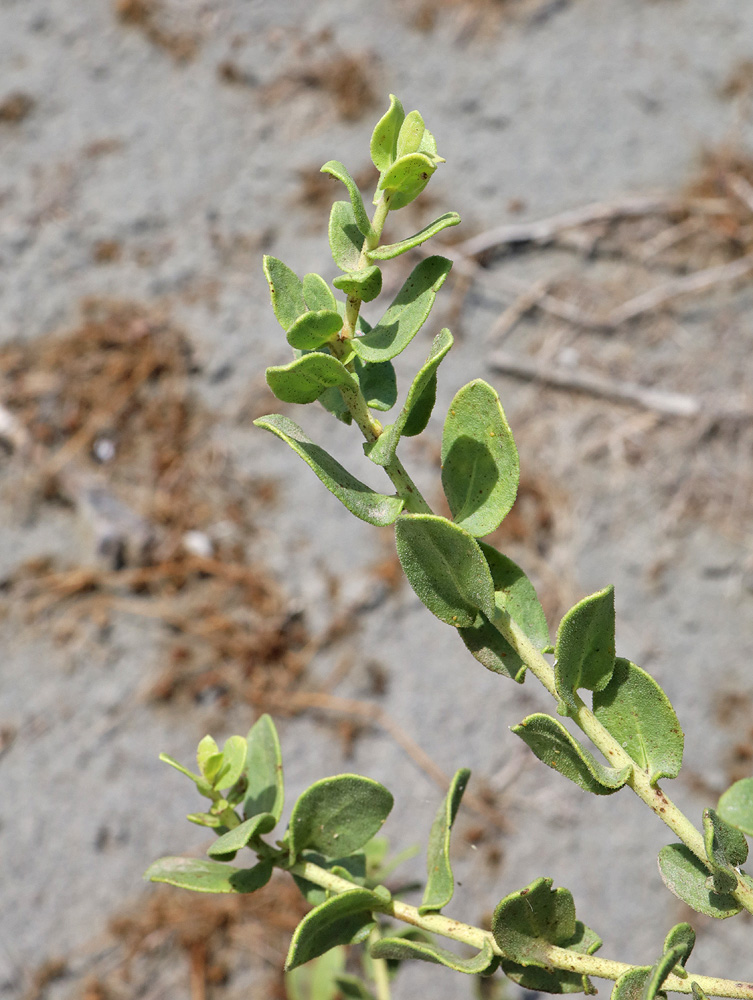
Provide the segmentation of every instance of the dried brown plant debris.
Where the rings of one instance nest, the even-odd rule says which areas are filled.
[[[11,124],[17,124],[21,122],[30,115],[36,104],[34,98],[23,92],[18,91],[7,94],[4,98],[0,99],[0,123]]]
[[[115,0],[115,14],[122,23],[140,29],[149,42],[169,53],[176,61],[185,62],[195,57],[199,41],[195,35],[181,30],[174,30],[169,22],[173,19],[168,17],[159,0]]]

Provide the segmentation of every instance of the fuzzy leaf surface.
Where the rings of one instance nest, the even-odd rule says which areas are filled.
[[[713,886],[716,892],[733,892],[737,885],[737,874],[735,869],[744,863],[748,855],[748,848],[744,833],[727,823],[712,809],[705,809],[703,815],[703,824],[704,844],[707,856],[712,872]]]
[[[396,522],[396,540],[398,556],[410,585],[427,608],[441,620],[456,627],[472,625],[481,611],[491,616],[494,603],[494,589],[490,570],[481,550],[475,539],[460,527],[439,516],[419,514],[401,516]]]
[[[415,267],[382,317],[369,333],[352,341],[352,347],[363,360],[375,362],[390,360],[405,350],[428,316],[439,289],[445,280],[452,266],[452,261],[436,255],[425,259]]]
[[[248,749],[246,763],[246,775],[247,783],[243,806],[243,811],[246,818],[254,817],[261,813],[271,813],[278,822],[284,805],[284,789],[282,757],[278,734],[274,723],[268,714],[262,714],[250,730],[247,737]]]
[[[652,971],[650,966],[641,966],[632,968],[617,979],[609,1000],[642,1000],[644,992]]]
[[[286,970],[291,970],[315,958],[336,946],[358,942],[366,936],[373,923],[372,911],[381,909],[381,901],[372,891],[362,888],[355,888],[332,897],[308,913],[298,925],[293,935],[285,964]]]
[[[451,402],[444,426],[442,442],[442,485],[455,522],[477,538],[495,530],[513,507],[517,493],[519,477],[519,457],[512,435],[496,391],[480,378],[460,389]]]
[[[397,419],[393,424],[386,426],[377,441],[364,446],[364,451],[374,463],[383,467],[389,464],[394,457],[401,436],[414,436],[421,433],[428,423],[436,398],[436,378],[437,368],[453,344],[452,335],[448,329],[443,329],[434,339],[431,352],[427,360],[414,378],[403,406]]]
[[[358,270],[364,238],[358,227],[351,203],[343,201],[336,201],[332,206],[329,223],[329,239],[332,256],[334,261],[341,270],[348,272]]]
[[[506,959],[522,965],[548,966],[544,949],[551,944],[567,948],[569,942],[577,939],[577,927],[572,893],[562,887],[552,891],[552,878],[539,878],[526,887],[507,896],[496,907],[492,923],[492,933]]]
[[[549,631],[545,615],[533,585],[521,569],[510,559],[486,543],[478,542],[490,569],[494,586],[496,607],[507,612],[537,648],[542,649],[549,645]],[[485,615],[481,614],[480,620],[471,626],[457,630],[471,654],[488,669],[523,684],[526,666],[523,660]]]
[[[218,838],[209,848],[207,852],[210,857],[219,858],[224,855],[230,854],[242,849],[256,836],[268,833],[273,829],[277,821],[276,817],[270,813],[261,813],[245,821]]]
[[[488,939],[484,943],[483,948],[477,955],[467,959],[461,957],[448,950],[430,942],[410,940],[403,937],[385,937],[370,947],[370,955],[375,958],[403,961],[409,959],[417,959],[445,966],[459,972],[474,975],[484,975],[496,968],[498,960]]]
[[[567,612],[560,623],[555,648],[556,662],[554,667],[557,692],[565,706],[571,702],[571,694],[581,687],[595,692],[607,686],[611,677],[615,661],[615,616],[613,587],[609,586],[603,590],[583,599]]]
[[[458,225],[462,220],[456,212],[448,212],[410,237],[394,243],[382,245],[367,253],[370,260],[387,260],[392,259],[417,247],[446,228]]]
[[[251,868],[240,869],[216,861],[177,857],[165,857],[153,863],[145,873],[144,878],[154,882],[161,882],[199,892],[216,893],[251,893],[261,888],[269,882],[273,868],[272,863],[268,861],[260,862]]]
[[[710,872],[685,845],[673,844],[660,849],[658,860],[660,873],[665,884],[672,893],[696,911],[721,920],[737,914],[742,908],[732,895],[725,893],[718,893],[706,887]]]
[[[562,774],[585,790],[594,794],[603,795],[611,794],[620,789],[630,777],[632,771],[630,764],[621,769],[610,767],[601,763],[584,747],[577,741],[559,721],[543,713],[536,713],[527,717],[518,725],[512,728],[512,732],[521,737],[537,757],[548,766]]]
[[[450,833],[471,772],[466,768],[461,768],[455,774],[445,797],[437,812],[430,833],[427,852],[427,882],[419,912],[421,915],[439,912],[453,897],[455,884],[450,859]]]
[[[747,834],[753,836],[753,777],[740,779],[723,793],[719,800],[717,807],[718,814],[728,823]]]
[[[345,856],[359,849],[380,830],[393,806],[393,796],[386,788],[374,780],[356,775],[345,774],[319,780],[302,793],[293,807],[289,828],[289,842],[291,864],[303,849],[311,848],[329,857]]]
[[[398,158],[382,177],[378,188],[390,197],[390,209],[397,210],[404,207],[411,202],[423,191],[436,168],[436,160],[423,153],[412,153]]]
[[[353,360],[361,391],[369,407],[381,411],[387,411],[393,407],[397,399],[397,383],[395,369],[391,362],[371,363],[363,362],[357,357]]]
[[[405,114],[402,104],[394,95],[390,95],[390,107],[374,129],[371,140],[370,149],[372,161],[378,170],[382,173],[389,169],[396,157],[397,141],[400,130],[405,118]]]
[[[351,296],[357,297],[365,302],[373,301],[380,293],[382,288],[382,272],[377,266],[371,265],[364,268],[338,276],[333,281],[333,286]]]
[[[354,477],[323,449],[312,442],[295,422],[284,416],[274,414],[257,419],[254,424],[270,431],[286,443],[308,464],[331,493],[349,510],[356,516],[372,525],[385,526],[391,524],[396,520],[403,507],[403,499],[375,492]]]
[[[309,311],[337,310],[337,303],[333,293],[324,278],[314,272],[305,275],[302,284],[304,298]]]
[[[342,182],[347,188],[356,224],[362,236],[367,237],[371,232],[371,223],[365,210],[361,194],[354,180],[342,163],[335,160],[330,160],[322,166],[321,172],[329,174]]]
[[[506,975],[525,989],[554,994],[577,993],[585,992],[588,996],[597,992],[587,976],[561,970],[549,970],[534,966],[525,966],[504,959],[501,964]],[[565,945],[568,949],[581,954],[592,955],[601,947],[602,942],[596,933],[576,919],[574,936]]]
[[[317,352],[304,355],[285,365],[268,367],[266,371],[266,379],[270,388],[277,398],[287,403],[307,404],[313,402],[329,388],[336,387],[354,392],[356,387],[352,377],[341,362],[331,355]]]
[[[315,350],[329,342],[338,334],[342,327],[342,322],[338,311],[326,309],[317,311],[307,311],[292,324],[287,333],[287,339],[291,346],[300,350]]]
[[[684,744],[684,735],[678,719],[666,694],[650,675],[627,659],[616,658],[612,678],[607,686],[593,695],[593,711],[597,719],[623,748],[640,769],[648,773],[651,785],[655,786],[659,778],[675,778],[681,769]]]
[[[696,939],[696,935],[691,925],[683,921],[671,928],[666,937],[664,943],[664,953],[672,949],[679,949],[679,955],[676,964],[683,967],[692,952]]]
[[[272,304],[275,315],[282,328],[287,331],[297,318],[306,311],[302,282],[294,272],[280,260],[270,255],[266,255],[263,259],[263,268],[270,290]]]

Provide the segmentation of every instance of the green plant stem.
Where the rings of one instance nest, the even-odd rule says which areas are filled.
[[[376,990],[377,1000],[391,1000],[391,992],[388,965],[386,959],[371,958],[373,974],[373,979]],[[371,946],[380,940],[381,934],[378,925],[375,925],[369,936],[369,941]]]
[[[569,715],[615,768],[631,765],[631,775],[627,783],[632,789],[693,853],[704,865],[708,866],[707,858],[702,834],[682,812],[666,795],[660,787],[651,785],[649,775],[635,764],[622,747],[605,728],[576,692],[572,697],[574,708]],[[492,623],[516,651],[534,674],[554,698],[560,700],[556,688],[554,670],[520,628],[504,610],[498,609]],[[753,890],[739,878],[737,888],[732,894],[745,909],[753,913]]]
[[[424,930],[473,947],[480,951],[488,940],[495,954],[505,957],[490,931],[460,922],[440,914],[421,915],[416,907],[394,899],[381,905],[378,911]],[[614,981],[635,967],[629,964],[579,953],[553,945],[544,945],[537,957],[549,967]],[[671,974],[665,982],[665,988],[670,991],[688,994],[692,993],[692,983],[696,982],[707,995],[735,998],[739,1000],[753,1000],[753,984],[688,973],[687,979]],[[286,870],[334,893],[346,892],[356,887],[353,883],[308,861],[300,861]]]

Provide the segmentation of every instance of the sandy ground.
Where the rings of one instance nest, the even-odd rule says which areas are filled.
[[[538,584],[552,626],[580,595],[616,584],[619,651],[652,671],[673,700],[686,731],[686,768],[668,790],[695,819],[753,761],[752,291],[716,271],[705,292],[676,297],[619,325],[588,328],[639,294],[742,258],[753,249],[753,6],[734,0],[536,0],[379,3],[110,0],[0,0],[0,400],[14,419],[0,457],[1,805],[0,997],[31,999],[278,997],[279,968],[299,906],[281,882],[261,902],[200,900],[141,884],[141,873],[156,856],[205,848],[202,832],[182,818],[198,807],[189,787],[156,759],[161,750],[188,761],[201,735],[244,732],[263,708],[279,717],[291,800],[313,779],[343,770],[370,774],[394,790],[397,805],[386,831],[397,850],[424,839],[442,792],[417,761],[364,715],[375,705],[448,773],[467,765],[503,831],[469,807],[458,821],[455,842],[459,887],[451,912],[474,923],[485,919],[502,896],[544,874],[573,891],[579,917],[603,935],[605,956],[650,964],[671,925],[690,914],[661,884],[654,857],[673,838],[629,793],[593,801],[527,756],[507,729],[530,711],[552,709],[534,680],[520,688],[485,671],[398,580],[390,535],[350,519],[291,453],[250,423],[276,405],[263,385],[263,368],[288,357],[259,267],[262,251],[331,277],[325,223],[335,187],[317,180],[320,163],[338,157],[370,188],[368,138],[390,91],[421,110],[446,159],[422,203],[391,224],[394,237],[450,208],[464,217],[457,239],[594,203],[657,195],[659,206],[635,217],[581,225],[484,255],[472,283],[447,282],[443,309],[400,369],[409,375],[441,321],[451,322],[458,344],[441,374],[438,407],[425,441],[405,449],[405,459],[430,500],[439,502],[438,457],[442,412],[460,384],[481,375],[498,387],[520,447],[523,475],[520,502],[497,538]],[[699,938],[692,966],[705,974],[753,979],[748,916],[721,924],[693,915]],[[355,436],[320,412],[294,413],[287,411],[362,478],[377,482]],[[435,967],[411,967],[396,980],[395,999],[471,997],[474,984]],[[500,351],[570,382],[597,377],[612,385],[605,398],[507,375],[494,366]],[[627,383],[658,390],[647,406],[619,400]],[[670,393],[684,394],[685,416],[662,412]],[[324,709],[304,708],[312,690],[331,696]],[[421,877],[420,856],[404,870]]]

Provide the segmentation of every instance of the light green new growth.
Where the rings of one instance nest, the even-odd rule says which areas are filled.
[[[381,487],[366,486],[285,415],[271,414],[255,422],[288,444],[346,509],[374,526],[395,525],[397,553],[409,583],[429,611],[456,630],[463,644],[487,669],[521,683],[532,672],[556,701],[556,710],[589,737],[591,750],[572,735],[556,717],[536,712],[512,728],[539,759],[587,791],[604,796],[629,786],[678,838],[659,853],[659,867],[667,888],[696,911],[720,919],[753,908],[753,879],[742,870],[753,829],[753,777],[734,783],[696,827],[667,797],[658,781],[678,776],[682,762],[684,734],[670,701],[653,678],[635,664],[616,656],[614,592],[611,586],[580,601],[562,618],[553,648],[542,607],[523,569],[481,539],[495,530],[515,503],[519,474],[518,452],[494,388],[478,378],[455,394],[444,422],[441,483],[452,518],[434,515],[397,456],[402,438],[422,433],[435,404],[438,369],[453,343],[448,329],[436,336],[390,424],[377,418],[397,405],[398,389],[392,360],[409,346],[425,322],[452,264],[441,255],[421,258],[373,328],[360,315],[361,303],[378,299],[382,286],[381,265],[461,221],[448,212],[412,236],[381,245],[386,216],[417,198],[442,160],[419,112],[407,114],[394,96],[373,132],[370,155],[379,174],[371,219],[347,167],[333,159],[321,169],[344,184],[348,199],[334,203],[328,228],[332,257],[342,272],[331,284],[346,297],[339,301],[326,281],[317,274],[298,275],[273,256],[263,259],[274,312],[294,352],[291,362],[267,369],[268,386],[284,403],[320,403],[340,421],[357,424]],[[294,932],[287,961],[290,1000],[389,999],[391,979],[400,961],[423,960],[474,976],[503,973],[530,991],[595,993],[590,976],[614,981],[613,1000],[653,1000],[667,992],[753,999],[753,984],[701,976],[684,968],[696,937],[687,923],[671,928],[652,965],[637,966],[598,957],[599,936],[576,919],[571,893],[542,877],[503,897],[488,931],[443,914],[454,893],[449,836],[470,772],[458,769],[428,837],[426,889],[420,906],[412,906],[384,884],[391,871],[379,832],[393,805],[392,794],[376,781],[352,774],[319,779],[294,802],[287,828],[274,843],[266,839],[282,818],[283,800],[282,757],[272,719],[262,715],[245,738],[231,736],[221,752],[210,736],[199,743],[196,774],[163,754],[163,759],[191,778],[210,806],[188,818],[218,834],[205,860],[166,857],[152,864],[145,877],[202,892],[248,893],[266,885],[275,866],[289,872],[312,908]],[[361,977],[344,972],[344,946],[360,943],[367,949]],[[257,857],[253,866],[236,868],[228,863],[247,847]],[[472,948],[464,957],[435,942],[436,935]],[[592,692],[590,709],[579,692]]]

